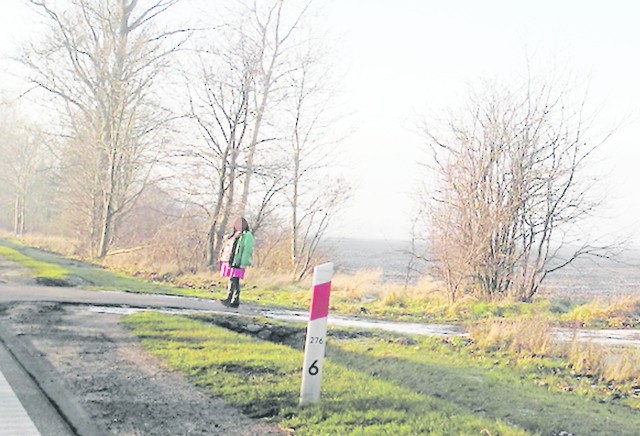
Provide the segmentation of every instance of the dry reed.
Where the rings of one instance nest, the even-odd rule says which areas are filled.
[[[521,356],[546,356],[551,352],[552,340],[551,329],[548,321],[542,317],[532,317],[528,318],[502,319],[490,319],[473,323],[469,329],[469,334],[480,348],[491,350],[509,351]]]

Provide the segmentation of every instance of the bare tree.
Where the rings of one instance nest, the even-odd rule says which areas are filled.
[[[410,230],[409,247],[399,252],[408,258],[406,268],[404,283],[405,289],[417,278],[425,274],[426,266],[433,261],[430,254],[431,248],[426,236],[429,225],[428,213],[424,209],[419,209],[413,216],[411,223]],[[421,208],[425,207],[428,204],[419,198],[416,204]]]
[[[431,200],[432,222],[432,238],[442,276],[453,299],[460,292],[475,292],[487,298],[515,297],[527,302],[537,293],[543,280],[551,273],[586,255],[608,256],[613,246],[606,244],[595,244],[579,226],[594,213],[601,202],[593,193],[599,178],[589,173],[588,160],[609,135],[595,140],[588,132],[594,121],[586,117],[586,98],[574,100],[571,88],[547,83],[536,84],[531,80],[523,88],[512,90],[487,85],[481,93],[472,95],[468,109],[448,124],[448,134],[443,136],[425,128],[433,156],[433,168],[439,176],[439,188]]]
[[[254,0],[247,12],[251,26],[242,30],[251,37],[253,44],[256,64],[256,70],[254,75],[253,112],[255,116],[253,121],[252,132],[246,156],[246,172],[243,183],[243,189],[239,209],[242,214],[247,207],[251,186],[252,177],[256,169],[254,163],[257,147],[261,142],[261,135],[266,113],[274,100],[278,102],[278,84],[297,68],[287,57],[287,53],[298,41],[295,34],[299,29],[302,21],[312,2],[305,0],[299,8],[285,7],[285,0],[271,0],[266,3],[259,3]]]
[[[301,51],[295,64],[299,67],[287,77],[289,93],[286,103],[288,107],[287,116],[291,125],[291,132],[287,140],[282,142],[287,167],[288,183],[284,191],[289,205],[290,227],[290,256],[294,277],[299,280],[308,273],[320,242],[330,222],[344,205],[350,195],[350,188],[346,182],[330,175],[326,168],[336,164],[333,158],[339,138],[332,138],[330,131],[337,129],[337,122],[331,111],[331,102],[335,97],[335,89],[332,87],[326,64],[321,62],[321,50],[310,45],[306,49]]]
[[[73,164],[72,188],[83,193],[73,200],[85,222],[82,227],[94,254],[102,258],[109,250],[118,220],[132,205],[149,180],[150,174],[163,140],[161,130],[170,115],[157,104],[158,96],[154,94],[160,75],[168,68],[168,57],[186,38],[181,32],[164,30],[155,23],[180,0],[74,0],[67,3],[67,9],[60,9],[56,3],[44,0],[29,0],[50,25],[46,39],[28,47],[19,60],[29,71],[28,80],[54,98],[65,123],[65,135],[70,138],[64,151],[66,165]]]
[[[212,205],[210,210],[206,250],[206,262],[209,267],[213,267],[217,261],[217,255],[227,224],[236,204],[236,191],[241,171],[241,155],[247,149],[250,120],[250,103],[255,66],[251,52],[247,50],[244,37],[241,33],[238,39],[225,50],[209,49],[200,49],[197,74],[186,73],[189,92],[189,110],[188,117],[195,122],[201,135],[199,141],[187,147],[185,154],[195,159],[196,165],[204,165],[213,193]]]
[[[38,129],[13,113],[3,113],[0,129],[0,153],[3,157],[0,161],[0,181],[4,186],[5,195],[11,195],[13,199],[13,231],[16,236],[20,236],[25,233],[27,218],[27,206],[33,195],[38,179],[51,169],[51,162],[47,163],[44,137]]]
[[[297,226],[298,236],[297,255],[294,266],[294,276],[297,280],[301,280],[310,272],[317,254],[319,245],[324,237],[330,224],[340,213],[351,194],[351,188],[344,180],[336,179],[329,185],[319,185],[319,190],[310,205],[302,209],[302,214],[298,216],[298,222]]]

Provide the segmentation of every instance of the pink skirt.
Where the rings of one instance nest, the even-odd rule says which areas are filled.
[[[244,279],[245,268],[235,268],[230,266],[229,262],[220,262],[220,266],[219,271],[221,277],[230,277]]]

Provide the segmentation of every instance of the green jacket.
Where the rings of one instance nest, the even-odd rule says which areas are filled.
[[[236,245],[235,250],[231,264],[232,267],[243,268],[252,264],[252,255],[254,240],[252,233],[249,231],[244,231],[240,237]]]

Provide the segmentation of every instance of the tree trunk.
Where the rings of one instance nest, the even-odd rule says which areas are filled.
[[[24,234],[25,224],[25,196],[22,194],[16,194],[15,200],[14,221],[14,232],[15,236],[20,237]]]
[[[295,269],[298,259],[298,255],[299,251],[298,242],[299,233],[298,224],[298,187],[297,178],[296,176],[293,185],[292,212],[291,242],[291,266]]]
[[[218,191],[214,209],[211,215],[211,218],[207,235],[206,248],[206,267],[213,268],[217,260],[217,248],[218,222],[221,214],[226,187],[226,168],[223,168],[218,185]]]
[[[98,248],[97,257],[100,259],[104,258],[108,252],[110,243],[113,217],[112,208],[112,197],[110,192],[106,192],[104,196],[102,216],[100,231],[100,239]]]
[[[261,102],[257,110],[256,119],[249,148],[247,154],[247,158],[245,163],[246,169],[243,190],[240,203],[239,211],[240,215],[245,215],[250,189],[251,180],[254,170],[254,160],[255,152],[259,136],[259,132],[261,125],[268,98],[271,78],[271,70],[270,70],[267,77],[268,82],[266,83]]]

